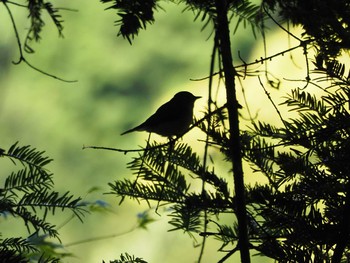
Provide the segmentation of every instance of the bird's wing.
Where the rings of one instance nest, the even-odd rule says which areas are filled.
[[[177,119],[179,117],[181,110],[181,105],[177,105],[169,101],[158,108],[156,112],[146,120],[143,124],[148,126],[149,125],[153,126],[159,124],[167,122],[170,122]]]
[[[139,125],[122,133],[121,135],[136,131],[141,131],[146,130],[150,127],[154,127],[165,122],[171,121],[175,119],[178,116],[178,112],[174,106],[174,104],[169,101],[158,108],[156,112],[152,115],[145,121]]]

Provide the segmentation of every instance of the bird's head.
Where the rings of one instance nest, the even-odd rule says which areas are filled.
[[[186,91],[182,91],[175,94],[172,100],[177,101],[183,103],[195,103],[193,102],[202,97],[198,96],[195,96],[191,93]]]

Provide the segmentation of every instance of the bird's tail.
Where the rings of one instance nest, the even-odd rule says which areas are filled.
[[[121,135],[125,135],[126,134],[134,131],[134,129],[129,129],[131,130],[128,130],[120,134]]]
[[[122,133],[120,134],[122,135],[126,135],[124,134],[130,133],[136,131],[140,131],[143,129],[140,129],[140,126],[137,126],[137,127],[130,129]]]

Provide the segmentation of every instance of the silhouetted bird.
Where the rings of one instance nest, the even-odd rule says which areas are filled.
[[[121,135],[135,131],[145,131],[159,134],[159,135],[168,137],[175,136],[182,136],[186,131],[189,127],[192,122],[193,118],[193,109],[195,101],[201,97],[195,96],[191,93],[186,91],[181,91],[176,94],[171,100],[159,107],[157,111],[144,122],[138,126],[132,129],[125,131]]]

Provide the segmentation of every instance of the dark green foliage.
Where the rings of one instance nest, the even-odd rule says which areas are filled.
[[[316,71],[322,76],[316,79],[322,83],[326,78],[329,86],[323,90],[323,95],[316,96],[300,89],[293,90],[283,103],[293,111],[298,112],[298,117],[283,121],[284,126],[280,127],[261,122],[254,122],[250,131],[242,132],[243,156],[256,174],[267,177],[269,184],[250,186],[246,188],[248,224],[251,246],[262,254],[281,262],[324,262],[339,252],[344,260],[348,252],[350,230],[347,223],[350,219],[350,122],[349,99],[350,91],[348,78],[340,74],[345,72],[343,65],[334,63],[331,68]],[[129,164],[129,168],[137,175],[137,181],[125,180],[111,184],[112,192],[124,198],[128,196],[138,200],[155,201],[160,205],[168,204],[171,230],[183,230],[195,239],[197,235],[205,236],[213,236],[222,243],[220,250],[225,251],[232,245],[237,245],[238,238],[236,222],[230,225],[221,223],[220,215],[235,214],[236,197],[229,189],[226,180],[203,166],[201,158],[188,145],[178,142],[174,144],[160,145],[154,142]],[[209,135],[210,144],[220,149],[223,154],[229,157],[230,152],[225,124],[225,114],[219,114],[214,114],[204,119],[212,125],[208,125],[203,120],[197,122],[199,127]],[[201,190],[191,187],[198,181],[206,184]],[[203,224],[216,228],[215,232],[203,230]],[[238,247],[230,250],[224,258],[229,257]]]
[[[11,62],[16,65],[17,65],[23,62],[32,69],[52,78],[66,82],[75,82],[77,81],[65,80],[47,72],[35,66],[26,59],[25,52],[30,53],[34,53],[33,42],[37,42],[41,39],[42,31],[46,23],[47,17],[49,17],[58,31],[59,36],[63,36],[63,21],[59,12],[61,8],[57,8],[52,5],[51,2],[47,2],[43,0],[26,0],[27,4],[18,3],[17,1],[7,1],[3,0],[5,1],[0,1],[6,11],[13,30],[17,45],[19,55],[18,56],[18,60]],[[27,19],[29,20],[29,27],[26,36],[22,44],[22,37],[19,29],[17,25],[17,18],[12,10],[18,8],[18,7],[26,9],[28,13]],[[70,10],[66,8],[65,10]]]
[[[293,24],[297,24],[302,26],[306,35],[315,39],[317,43],[317,47],[319,51],[319,59],[327,61],[330,58],[335,58],[343,50],[348,50],[350,47],[350,42],[349,38],[350,32],[349,26],[350,22],[350,5],[348,0],[339,0],[335,1],[331,0],[308,0],[310,1],[298,0],[285,1],[283,0],[263,0],[271,10],[277,10],[286,20],[290,20]]]
[[[263,186],[258,186],[248,191],[249,201],[256,208],[254,212],[256,218],[261,218],[258,231],[262,229],[269,234],[258,247],[261,252],[281,262],[322,262],[332,257],[337,251],[346,258],[349,240],[349,230],[346,222],[350,219],[350,168],[349,164],[350,156],[350,132],[349,87],[347,82],[342,81],[343,78],[334,78],[332,83],[337,83],[336,90],[331,92],[330,88],[325,89],[324,96],[319,98],[300,90],[294,90],[284,103],[299,113],[299,117],[285,122],[285,127],[280,128],[263,125],[255,125],[255,131],[251,133],[251,145],[246,147],[245,158],[256,166],[255,170],[263,173],[271,183],[267,189]],[[332,76],[340,76],[336,71]],[[272,143],[265,143],[268,139]],[[325,70],[324,74],[329,73]]]
[[[140,29],[145,29],[148,24],[152,24],[154,21],[154,16],[153,14],[157,7],[156,0],[140,0],[136,1],[120,0],[99,0],[103,3],[107,3],[112,5],[106,9],[113,9],[118,10],[118,16],[121,18],[115,22],[116,25],[121,27],[120,28],[118,35],[120,35],[127,39],[131,44],[131,41],[138,33]]]
[[[287,21],[303,26],[307,42],[300,40],[306,56],[309,45],[316,47],[316,70],[308,73],[307,81],[311,81],[310,73],[322,74],[313,80],[316,87],[320,87],[323,81],[330,81],[320,97],[304,90],[294,89],[282,104],[297,113],[296,119],[284,120],[279,112],[283,127],[253,120],[250,131],[241,131],[242,156],[256,174],[268,178],[268,184],[246,187],[247,211],[250,247],[279,262],[328,262],[331,257],[334,262],[345,260],[349,252],[350,223],[350,145],[349,84],[350,72],[346,75],[345,66],[335,59],[341,51],[349,49],[349,22],[350,6],[348,1],[293,1],[265,0],[260,6],[247,1],[173,1],[186,4],[185,10],[193,11],[196,19],[200,18],[204,23],[204,27],[211,24],[218,38],[219,9],[229,18],[237,18],[235,31],[239,25],[251,25],[253,32],[265,29],[264,21],[267,15],[271,17],[278,12]],[[195,238],[198,234],[204,237],[213,236],[221,242],[221,250],[226,249],[222,262],[239,249],[239,229],[235,221],[239,203],[238,197],[230,191],[225,178],[213,172],[215,167],[208,167],[205,155],[203,160],[187,145],[178,142],[174,144],[161,145],[154,143],[145,148],[143,153],[128,165],[137,176],[136,181],[126,180],[110,184],[113,193],[123,198],[128,197],[149,202],[156,201],[158,205],[169,205],[171,230],[183,230]],[[201,121],[196,122],[198,126],[208,137],[206,147],[215,146],[222,152],[225,160],[231,161],[235,150],[232,145],[232,132],[228,128],[225,111],[210,113]],[[119,11],[120,34],[131,42],[132,38],[152,20],[142,18],[138,1],[129,2],[101,0],[116,3],[110,7]],[[220,218],[223,214],[232,216],[232,224],[223,224]],[[156,6],[154,2],[144,7],[154,11]],[[214,225],[216,232],[207,230]],[[202,187],[192,187],[200,182]]]
[[[138,0],[134,1],[122,0],[99,0],[103,3],[112,4],[106,9],[113,9],[117,10],[117,15],[121,18],[115,22],[116,26],[120,27],[118,35],[122,36],[128,40],[130,44],[135,36],[139,33],[140,29],[146,29],[146,25],[154,23],[154,13],[159,7],[156,0]],[[237,23],[234,31],[236,31],[239,25],[244,24],[245,27],[248,23],[253,30],[254,36],[257,29],[261,30],[262,21],[266,18],[265,14],[261,12],[261,7],[247,0],[234,0],[228,2],[231,17],[237,17]],[[200,16],[202,21],[205,21],[204,27],[211,23],[215,25],[216,16],[215,1],[212,0],[200,1],[177,0],[179,1],[171,1],[177,4],[182,3],[186,4],[185,10],[190,10],[196,14],[196,18],[197,20]]]
[[[127,253],[124,254],[126,255],[121,254],[120,259],[121,260],[115,260],[108,262],[111,263],[147,263],[146,261],[141,258],[136,257],[135,259],[135,256],[132,256]],[[105,261],[102,262],[105,263]]]
[[[181,230],[181,229],[191,235],[193,235],[190,233],[199,233],[201,229],[202,222],[200,213],[201,211],[200,207],[197,202],[192,205],[193,206],[178,205],[174,206],[170,215],[172,219],[168,222],[175,228],[173,228],[168,231]]]
[[[113,193],[123,198],[126,196],[140,200],[146,200],[150,205],[150,201],[158,201],[167,204],[176,204],[171,206],[170,213],[170,224],[174,226],[173,230],[181,229],[189,233],[198,233],[201,225],[203,215],[203,211],[209,211],[214,214],[224,211],[232,211],[232,207],[229,200],[229,193],[227,183],[224,179],[220,178],[213,172],[206,171],[202,165],[198,156],[192,150],[189,146],[182,143],[165,147],[154,142],[144,153],[135,159],[129,164],[129,168],[137,174],[137,181],[133,182],[130,180],[117,181],[110,185]],[[212,190],[207,190],[199,191],[191,188],[188,175],[189,173],[194,181],[200,180],[212,186]]]
[[[0,262],[12,262],[10,263],[28,262],[27,258],[23,256],[24,254],[33,252],[37,252],[37,250],[34,246],[24,239],[18,238],[9,238],[7,239],[0,239]]]
[[[29,13],[28,17],[30,20],[30,25],[25,42],[24,46],[24,50],[29,53],[33,53],[35,51],[31,47],[32,40],[38,42],[41,38],[41,34],[42,30],[45,25],[45,23],[43,19],[43,15],[42,11],[45,10],[52,20],[58,31],[59,36],[63,36],[63,21],[58,9],[53,6],[52,3],[41,0],[28,0],[27,8]]]
[[[52,174],[48,171],[46,167],[52,160],[44,155],[44,152],[40,152],[30,146],[20,146],[16,143],[10,147],[8,151],[2,150],[0,157],[10,159],[14,165],[19,165],[18,170],[11,173],[6,179],[3,187],[0,193],[0,215],[5,218],[11,216],[16,218],[22,220],[27,229],[30,236],[26,238],[18,237],[7,238],[0,240],[0,258],[6,259],[6,262],[27,262],[30,258],[32,259],[41,257],[40,262],[55,262],[56,258],[51,258],[50,254],[56,256],[61,256],[53,251],[47,255],[39,256],[45,251],[47,252],[51,245],[44,240],[49,237],[60,238],[55,226],[48,222],[47,217],[48,214],[55,214],[57,209],[64,210],[69,209],[81,220],[84,213],[84,209],[80,198],[75,198],[67,192],[63,194],[53,191],[53,185]],[[40,250],[45,247],[43,251]]]

